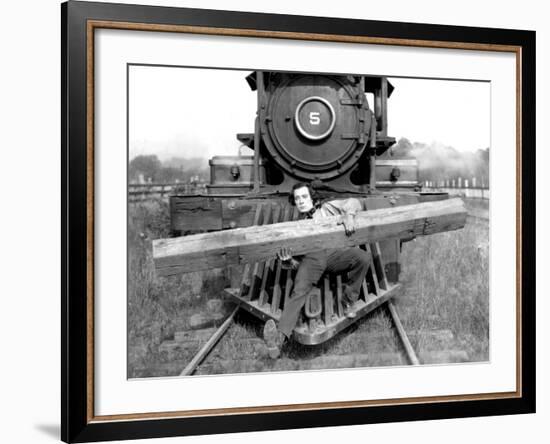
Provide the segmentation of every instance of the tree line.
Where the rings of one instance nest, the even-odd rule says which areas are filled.
[[[157,155],[137,155],[129,163],[128,174],[130,183],[150,182],[155,183],[173,183],[177,182],[182,183],[201,182],[205,182],[209,181],[209,168],[207,163],[204,159],[198,158],[192,158],[188,159],[180,158],[172,158],[162,162]]]

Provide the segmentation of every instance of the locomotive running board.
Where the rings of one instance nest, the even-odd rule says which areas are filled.
[[[374,310],[392,298],[401,286],[401,284],[394,285],[388,285],[388,290],[380,290],[379,296],[369,293],[366,301],[361,299],[357,301],[355,306],[356,312],[356,317],[351,319],[346,317],[337,317],[331,322],[327,324],[318,324],[313,332],[307,323],[295,328],[293,332],[293,339],[298,342],[307,345],[316,345],[324,342],[331,338],[361,318]],[[226,288],[225,291],[235,302],[255,316],[265,321],[273,319],[278,323],[281,313],[280,309],[276,313],[272,313],[270,304],[259,305],[257,300],[247,300],[239,295],[239,288]]]

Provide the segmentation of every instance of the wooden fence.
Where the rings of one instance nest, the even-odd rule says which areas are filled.
[[[156,199],[168,199],[168,196],[177,190],[177,194],[202,194],[206,193],[206,183],[187,184],[185,183],[167,183],[163,184],[155,183],[147,183],[143,184],[128,184],[128,199],[130,203],[133,203]]]
[[[469,198],[488,199],[490,198],[490,189],[484,180],[479,180],[475,178],[466,179],[460,178],[434,181],[425,181],[423,185],[425,190],[430,190],[449,193],[449,195]]]
[[[156,199],[168,199],[168,196],[177,190],[177,194],[203,194],[207,192],[206,183],[167,183],[163,184],[155,183],[147,183],[143,184],[129,184],[128,189],[129,202],[133,203]],[[475,179],[471,180],[458,178],[453,180],[425,181],[423,185],[424,190],[429,191],[436,191],[449,193],[449,195],[469,198],[490,199],[490,191],[488,187],[480,186],[485,184]]]

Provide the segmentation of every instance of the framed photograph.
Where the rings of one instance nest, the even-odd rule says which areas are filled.
[[[535,32],[525,31],[69,1],[62,5],[62,440],[70,443],[524,413],[535,412]]]

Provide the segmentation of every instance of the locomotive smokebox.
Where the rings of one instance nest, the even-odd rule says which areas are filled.
[[[341,175],[352,168],[364,151],[370,130],[372,115],[361,91],[352,79],[345,77],[336,77],[304,75],[300,76],[285,76],[278,82],[273,94],[268,94],[268,103],[260,119],[263,141],[270,155],[286,173],[304,180],[320,179],[325,181]]]

